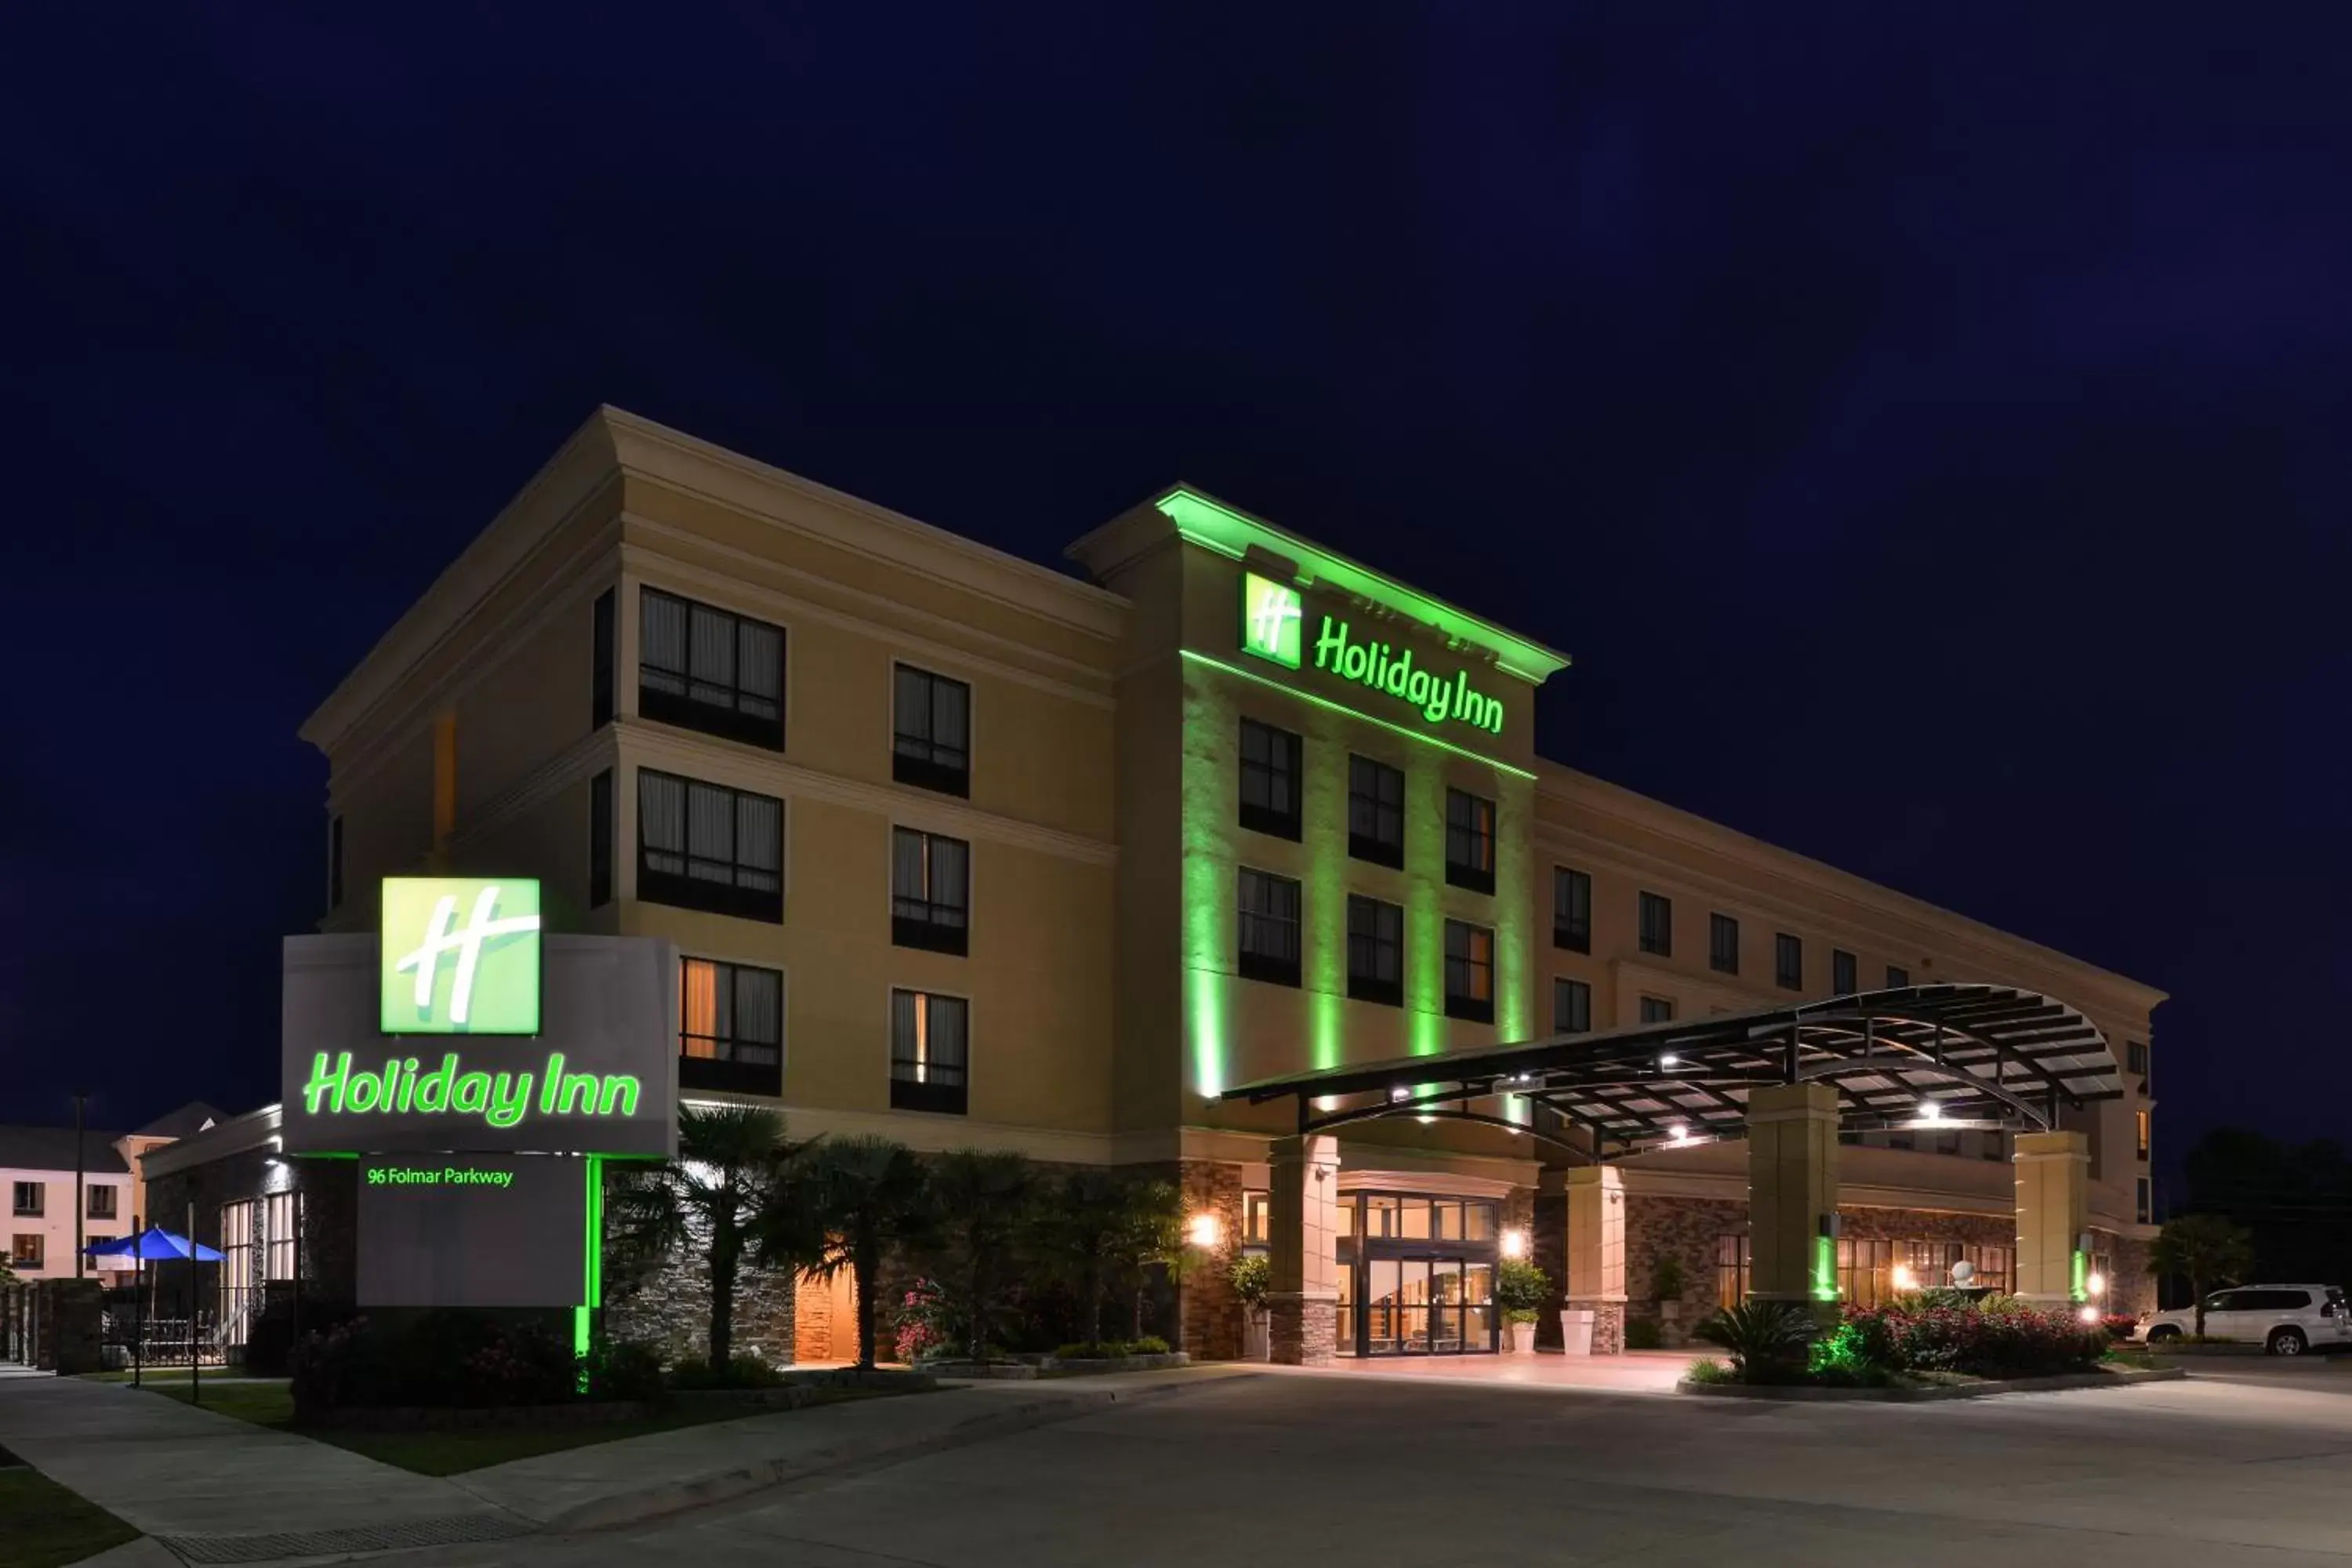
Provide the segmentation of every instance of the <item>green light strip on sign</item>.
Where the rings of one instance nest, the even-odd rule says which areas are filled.
[[[1408,728],[1251,671],[1192,649],[1181,649],[1181,658],[1265,686],[1306,702],[1379,726],[1399,735],[1492,767],[1503,773],[1533,781],[1536,773],[1426,733]]]
[[[574,1311],[574,1355],[585,1359],[593,1345],[593,1314],[602,1302],[603,1190],[603,1158],[593,1154],[586,1156],[585,1232],[583,1242],[583,1301]],[[582,1375],[583,1385],[587,1375],[584,1371]]]

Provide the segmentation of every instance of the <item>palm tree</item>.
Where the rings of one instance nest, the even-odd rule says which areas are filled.
[[[893,1245],[919,1244],[929,1232],[928,1176],[922,1163],[905,1146],[880,1137],[818,1139],[795,1150],[785,1169],[782,1194],[761,1230],[761,1244],[772,1256],[789,1257],[827,1280],[847,1268],[855,1282],[859,1368],[871,1370],[876,1363],[875,1318],[878,1276],[886,1250]]]
[[[2200,1339],[2205,1334],[2207,1287],[2239,1283],[2254,1268],[2254,1258],[2252,1233],[2219,1214],[2189,1214],[2174,1217],[2165,1224],[2150,1247],[2149,1268],[2152,1273],[2187,1278],[2191,1289],[2195,1310],[2194,1331]]]
[[[935,1226],[930,1251],[969,1326],[968,1354],[974,1363],[986,1360],[989,1333],[1000,1307],[1000,1293],[1013,1267],[1038,1181],[1034,1165],[1020,1153],[961,1150],[942,1154],[930,1168],[930,1184]]]
[[[1162,1265],[1179,1280],[1186,1259],[1181,1194],[1173,1184],[1160,1180],[1130,1181],[1126,1189],[1126,1210],[1116,1245],[1118,1265],[1132,1293],[1131,1340],[1143,1337],[1145,1304],[1150,1290],[1152,1265]]]
[[[620,1177],[610,1207],[621,1251],[645,1267],[692,1246],[701,1248],[709,1269],[710,1293],[707,1352],[713,1373],[723,1375],[731,1360],[733,1307],[739,1271],[777,1196],[785,1153],[783,1120],[773,1112],[752,1109],[685,1107],[680,1111],[678,1158],[653,1172],[632,1172]]]
[[[1086,1342],[1099,1342],[1103,1298],[1107,1283],[1120,1264],[1123,1242],[1132,1230],[1129,1180],[1100,1167],[1083,1167],[1067,1172],[1040,1205],[1035,1215],[1034,1238],[1037,1251],[1077,1292],[1085,1312]]]

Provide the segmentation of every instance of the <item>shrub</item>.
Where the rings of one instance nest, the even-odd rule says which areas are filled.
[[[1706,1384],[1727,1384],[1739,1381],[1737,1373],[1724,1363],[1711,1360],[1701,1360],[1693,1363],[1686,1371],[1685,1377],[1693,1383]]]
[[[248,1330],[242,1369],[249,1375],[279,1376],[289,1373],[293,1352],[300,1336],[296,1333],[296,1314],[291,1296],[273,1294]],[[352,1309],[345,1302],[304,1300],[299,1315],[302,1335],[325,1332],[352,1319]]]
[[[1505,1321],[1511,1323],[1529,1323],[1536,1321],[1538,1311],[1551,1296],[1549,1277],[1540,1268],[1524,1259],[1504,1259],[1497,1268],[1493,1289],[1494,1300],[1504,1309]]]
[[[588,1398],[599,1401],[659,1402],[666,1389],[658,1354],[652,1346],[633,1341],[594,1345],[587,1360]]]
[[[1169,1342],[1160,1336],[1148,1334],[1132,1342],[1129,1347],[1129,1353],[1132,1355],[1163,1355],[1171,1353],[1171,1348]]]
[[[579,1397],[579,1363],[563,1342],[540,1323],[499,1321],[481,1313],[447,1310],[429,1311],[397,1330],[362,1317],[302,1341],[289,1359],[297,1408],[410,1406],[519,1406],[561,1404]]]
[[[1660,1258],[1652,1270],[1651,1283],[1653,1297],[1661,1301],[1679,1301],[1686,1288],[1686,1280],[1681,1259],[1670,1254]]]
[[[1658,1321],[1644,1318],[1635,1318],[1628,1321],[1625,1326],[1625,1347],[1629,1350],[1654,1350],[1663,1348],[1663,1331]]]
[[[1083,1360],[1109,1360],[1121,1359],[1133,1352],[1129,1342],[1118,1341],[1066,1342],[1054,1352],[1055,1359],[1064,1361]]]
[[[954,1315],[939,1285],[924,1278],[905,1292],[891,1321],[897,1359],[908,1364],[947,1353],[964,1338],[952,1320]]]
[[[669,1387],[679,1390],[751,1389],[777,1386],[782,1381],[781,1374],[762,1360],[749,1354],[739,1354],[730,1358],[726,1367],[715,1373],[707,1362],[698,1357],[684,1358],[673,1365],[667,1375]]]
[[[1807,1348],[1818,1331],[1814,1320],[1802,1303],[1757,1300],[1728,1309],[1696,1327],[1696,1337],[1726,1350],[1730,1355],[1733,1371],[1743,1383],[1787,1382],[1801,1375],[1805,1369]]]
[[[1849,1308],[1836,1339],[1848,1364],[1878,1366],[1895,1372],[1951,1373],[1994,1378],[2045,1375],[2093,1369],[2110,1342],[2104,1325],[2082,1323],[2071,1311],[2043,1311],[2009,1298],[1994,1297],[1970,1306],[1932,1306],[1899,1301],[1875,1308]]]
[[[1270,1258],[1264,1253],[1248,1253],[1237,1257],[1231,1267],[1229,1277],[1234,1293],[1247,1310],[1254,1312],[1263,1309],[1271,1283]]]

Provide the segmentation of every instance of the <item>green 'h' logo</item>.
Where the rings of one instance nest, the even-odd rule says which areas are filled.
[[[1252,573],[1244,574],[1242,641],[1243,650],[1295,670],[1299,668],[1302,606],[1299,593],[1294,588]]]
[[[462,1034],[534,1035],[540,1031],[541,933],[541,888],[532,879],[387,879],[383,881],[380,931],[380,1025],[385,1034]]]

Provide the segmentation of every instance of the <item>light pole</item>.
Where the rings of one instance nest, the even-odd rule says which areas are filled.
[[[83,1255],[86,1204],[85,1184],[84,1123],[87,1090],[75,1090],[72,1096],[76,1110],[75,1121],[74,1255],[76,1280],[83,1279],[87,1261]]]

